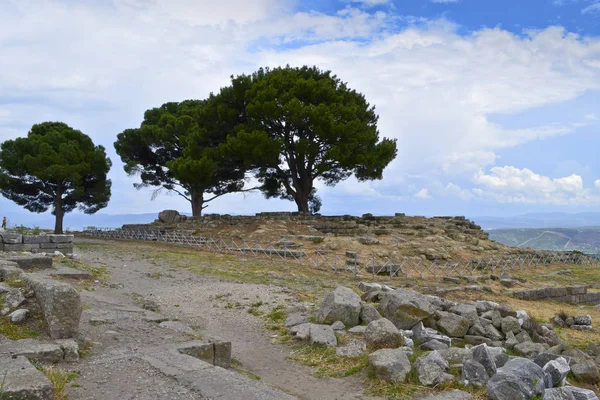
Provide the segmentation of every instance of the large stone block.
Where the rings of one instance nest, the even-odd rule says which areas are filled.
[[[22,243],[22,235],[16,233],[2,232],[3,233],[0,233],[1,240],[2,238],[2,243],[9,244],[17,244]]]
[[[38,277],[26,274],[24,277],[30,287],[35,292],[35,297],[42,311],[43,316],[47,326],[50,337],[54,339],[63,339],[75,337],[79,330],[79,325],[82,309],[80,297],[79,293],[72,287],[65,283],[42,277]]]
[[[360,297],[350,289],[342,286],[339,286],[331,293],[326,296],[318,313],[317,318],[320,322],[327,323],[332,323],[336,321],[341,321],[348,327],[352,327],[358,325],[362,306]]]
[[[24,269],[39,268],[43,269],[48,268],[52,268],[53,261],[51,257],[32,255],[26,255],[24,256],[12,256],[7,258],[8,262],[9,261],[15,262],[20,268]]]
[[[38,370],[23,356],[19,356],[15,358],[7,357],[0,358],[0,376],[2,376],[2,398],[13,399],[42,400],[51,400],[53,397],[53,388],[52,384],[44,374],[44,373]]]
[[[72,243],[54,243],[50,242],[52,243],[43,243],[39,244],[39,248],[42,249],[57,249],[59,250],[70,249],[74,248]]]
[[[49,243],[50,239],[49,235],[23,235],[23,243],[26,244],[32,244]]]
[[[12,251],[18,252],[27,251],[33,251],[38,250],[40,245],[38,244],[31,244],[20,243],[16,244],[3,244],[3,251],[7,252]]]
[[[390,292],[386,292],[382,295],[381,308],[383,316],[392,321],[397,328],[402,329],[410,329],[419,322],[431,316],[435,311],[435,307],[427,297],[420,293],[409,289],[398,289]]]
[[[49,238],[51,243],[72,243],[73,241],[74,236],[69,234],[51,234],[46,236],[50,237]]]

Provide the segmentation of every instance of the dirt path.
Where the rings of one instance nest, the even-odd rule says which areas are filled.
[[[287,345],[270,343],[270,333],[263,329],[264,320],[247,312],[251,305],[261,301],[260,311],[267,311],[279,304],[295,304],[286,289],[277,286],[230,282],[210,277],[201,277],[179,268],[173,268],[158,260],[151,260],[143,255],[150,245],[119,242],[111,242],[110,246],[84,246],[76,250],[84,263],[93,266],[105,266],[110,275],[106,285],[95,284],[92,291],[82,290],[82,298],[86,306],[82,318],[82,332],[94,342],[92,356],[79,362],[82,377],[77,381],[82,387],[70,388],[69,399],[192,399],[201,398],[172,379],[158,372],[135,357],[150,348],[158,348],[174,342],[190,340],[189,335],[158,327],[156,323],[145,321],[147,312],[137,306],[133,299],[154,300],[160,307],[160,315],[180,321],[196,329],[196,334],[208,339],[220,339],[232,342],[233,358],[241,363],[243,369],[256,375],[266,384],[303,399],[335,400],[340,399],[366,399],[358,377],[317,379],[311,375],[312,369],[287,361],[291,351]]]

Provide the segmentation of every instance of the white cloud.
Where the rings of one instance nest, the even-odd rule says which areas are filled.
[[[526,168],[521,169],[509,166],[491,168],[489,174],[481,171],[474,177],[474,182],[482,186],[476,193],[481,197],[488,197],[500,202],[513,203],[565,205],[570,204],[597,204],[600,198],[591,195],[589,190],[584,187],[582,176],[574,174],[564,177],[552,178],[538,174]]]
[[[416,198],[423,199],[430,199],[431,197],[429,194],[428,189],[426,188],[422,188],[424,189],[419,190],[415,195]]]
[[[599,189],[600,189],[600,179],[594,181],[594,186]]]
[[[600,12],[600,3],[595,3],[597,4],[592,4],[586,7],[581,10],[581,14],[586,15],[584,14],[592,13],[596,13]]]
[[[345,0],[346,2],[351,3],[361,4],[368,7],[379,5],[387,4],[390,3],[390,0]]]

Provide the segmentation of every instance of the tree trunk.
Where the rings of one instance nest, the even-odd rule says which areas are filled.
[[[309,192],[305,193],[299,190],[297,190],[295,198],[295,201],[297,205],[299,213],[300,212],[310,213],[309,204]]]
[[[62,234],[63,232],[63,225],[64,211],[62,207],[62,194],[58,194],[55,196],[54,203],[55,225],[54,233],[57,234]]]
[[[199,192],[195,192],[191,194],[192,214],[194,217],[198,217],[202,215],[202,213],[204,202],[203,194],[205,194],[201,191]]]

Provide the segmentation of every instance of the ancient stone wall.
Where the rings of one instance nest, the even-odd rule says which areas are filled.
[[[19,252],[24,251],[28,251],[34,253],[52,253],[57,250],[63,253],[72,253],[73,249],[73,235],[61,234],[29,235],[22,235],[17,233],[3,232],[0,235],[0,251],[6,251],[4,252],[15,251]]]
[[[551,300],[555,301],[579,304],[579,303],[590,304],[600,304],[600,292],[596,292],[588,293],[589,286],[585,285],[579,285],[577,286],[547,287],[511,292],[511,295],[517,298],[525,300]]]

